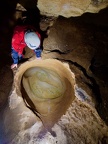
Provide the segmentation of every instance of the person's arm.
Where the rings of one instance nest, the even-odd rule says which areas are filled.
[[[23,41],[23,35],[22,35],[17,31],[15,31],[12,38],[12,50],[11,55],[13,60],[13,64],[11,65],[11,69],[15,68],[16,67],[17,69],[18,61],[19,59],[23,57],[23,55],[22,55],[24,47],[26,46],[24,42]]]
[[[23,51],[24,47],[25,49],[26,43],[24,41],[23,35],[21,34],[16,33],[16,34],[13,35],[12,42],[12,46],[15,50],[16,51],[17,51],[19,55],[22,55]]]
[[[16,52],[12,47],[12,50],[11,55],[13,60],[13,64],[11,65],[11,69],[16,68],[17,68],[18,64],[18,61],[22,59],[23,56],[18,54],[18,52]]]
[[[43,49],[39,48],[34,50],[36,57],[36,59],[41,59],[41,56],[42,50]]]
[[[11,69],[16,68],[17,68],[18,62],[18,53],[13,49],[15,48],[12,48],[11,55],[13,60],[13,64],[11,65]]]
[[[39,59],[40,61],[42,52],[41,45],[40,43],[40,46],[36,49],[34,50],[36,57],[36,59]],[[36,30],[36,33],[40,39],[41,42],[41,36]]]

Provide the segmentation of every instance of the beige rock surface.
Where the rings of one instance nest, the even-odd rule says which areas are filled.
[[[10,89],[12,82],[12,76],[9,68],[10,64],[7,59],[9,59],[8,55],[10,48],[8,49],[7,45],[9,42],[10,34],[6,33],[12,28],[8,27],[6,21],[9,16],[9,13],[6,19],[4,16],[4,21],[2,21],[1,34],[3,45],[1,43],[1,55],[0,59],[1,61],[0,66],[4,66],[7,63],[9,67],[5,69],[1,75],[1,79],[0,93],[2,98],[0,102],[4,105],[4,101],[6,101],[9,93],[9,99],[7,106],[4,111],[0,112],[0,140],[1,144],[46,144],[73,144],[108,144],[108,126],[104,123],[108,121],[108,114],[107,103],[108,105],[107,96],[108,92],[107,75],[106,76],[107,68],[107,49],[108,45],[107,28],[102,29],[103,24],[106,25],[107,27],[107,18],[105,24],[103,20],[100,23],[100,17],[98,17],[98,25],[102,24],[100,27],[94,27],[86,25],[82,19],[81,18],[82,24],[77,18],[74,22],[60,19],[56,21],[57,25],[51,28],[48,37],[45,41],[43,54],[42,56],[43,60],[50,58],[57,59],[61,61],[66,64],[75,76],[75,83],[77,84],[75,96],[76,96],[74,100],[69,107],[66,112],[52,128],[52,132],[43,133],[39,138],[39,134],[42,128],[42,124],[39,118],[34,115],[34,114],[25,104],[22,98],[16,90],[14,86],[10,94]],[[104,0],[105,1],[93,1],[95,10],[106,3],[108,2]],[[102,102],[98,107],[98,113],[96,108],[100,94],[101,94]],[[95,25],[97,21],[96,17],[92,18],[89,14],[87,23],[94,19],[95,19]],[[92,74],[90,71],[90,66],[94,66],[94,70]],[[22,72],[20,68],[23,67],[24,70],[25,68],[23,64],[19,69],[19,73]],[[19,80],[18,86],[20,84],[21,76],[17,81]],[[2,37],[2,34],[5,34],[5,38]],[[35,57],[30,60],[35,59]],[[70,27],[71,33],[69,30]],[[95,58],[93,62],[93,58]],[[66,32],[65,27],[67,30]]]
[[[108,2],[107,0],[101,1],[103,0],[96,1],[98,0],[76,0],[78,1],[74,0],[59,0],[61,1],[56,0],[56,1],[54,0],[50,1],[46,0],[39,0],[37,5],[42,15],[43,14],[49,16],[54,16],[58,17],[59,15],[62,16],[66,17],[70,17],[74,16],[73,17],[82,15],[82,14],[87,12],[96,13],[98,12],[102,9],[107,7],[108,6]]]
[[[108,119],[107,117],[107,113],[108,111],[106,105],[108,104],[107,97],[106,98],[108,90],[107,87],[108,87],[107,80],[108,79],[107,74],[107,68],[108,66],[106,62],[108,59],[107,54],[108,56],[107,47],[107,42],[108,36],[107,38],[107,33],[104,33],[104,25],[103,27],[104,22],[104,20],[102,24],[100,21],[100,26],[97,27],[88,25],[86,18],[89,19],[86,16],[82,17],[81,21],[77,19],[79,18],[73,18],[67,19],[60,17],[56,20],[54,24],[50,29],[49,36],[44,41],[43,59],[44,58],[52,58],[69,63],[71,70],[74,71],[78,87],[87,92],[88,97],[87,101],[91,103],[92,105],[91,101],[94,101],[97,110],[100,115],[106,122],[106,124]],[[95,19],[95,24],[98,17],[94,17]],[[105,17],[99,14],[95,16],[101,16],[105,18]],[[99,22],[98,20],[97,23]]]
[[[52,131],[47,132],[45,133],[41,131],[43,127],[42,123],[37,116],[33,114],[31,110],[27,108],[21,96],[21,92],[20,90],[21,86],[20,81],[21,83],[22,76],[26,69],[33,66],[33,65],[40,66],[38,65],[43,66],[43,61],[45,67],[45,62],[47,62],[51,59],[47,59],[39,62],[36,60],[32,60],[25,63],[20,66],[16,73],[14,81],[15,85],[13,85],[13,90],[9,98],[9,108],[5,109],[4,117],[5,132],[6,136],[5,139],[5,143],[12,144],[18,144],[27,143],[34,144],[32,143],[39,144],[45,144],[45,142],[49,144],[62,144],[60,143],[67,144],[82,144],[80,143],[89,144],[93,144],[100,143],[107,140],[108,134],[108,127],[103,121],[100,117],[96,110],[94,106],[89,103],[85,100],[80,99],[76,97],[75,98],[71,103],[67,110],[55,124],[52,128]],[[64,63],[67,68],[69,69],[69,65]],[[8,123],[12,122],[12,124],[11,125]],[[72,72],[72,76],[74,76]],[[80,93],[76,93],[79,94],[80,97]],[[46,66],[49,67],[49,65]],[[56,114],[53,115],[56,116]]]
[[[70,104],[71,104],[75,97],[74,87],[75,85],[74,75],[72,75],[71,71],[64,65],[59,61],[51,59],[47,59],[45,60],[39,60],[41,61],[36,60],[28,62],[27,62],[21,66],[16,74],[15,79],[15,84],[16,90],[24,99],[29,106],[36,111],[38,116],[41,118],[44,125],[46,129],[50,129],[66,111]],[[31,99],[31,103],[30,105],[30,101]],[[22,85],[21,83],[22,80]]]

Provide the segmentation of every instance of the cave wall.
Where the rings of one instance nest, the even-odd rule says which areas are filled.
[[[102,39],[107,38],[103,33],[99,33],[92,36],[93,33],[89,31],[90,29],[87,31],[82,27],[78,24],[71,22],[61,18],[56,21],[57,26],[55,25],[51,27],[48,39],[44,40],[44,44],[43,59],[51,58],[55,58],[60,60],[64,60],[67,64],[68,63],[71,69],[75,73],[77,85],[86,92],[87,95],[83,95],[82,94],[82,98],[86,98],[85,100],[80,98],[80,99],[76,97],[75,101],[71,105],[66,113],[55,126],[53,129],[57,135],[54,139],[53,135],[47,134],[46,137],[42,140],[44,144],[46,141],[52,141],[52,143],[61,143],[66,144],[66,143],[70,144],[72,143],[77,144],[81,142],[88,144],[102,143],[103,139],[108,137],[108,128],[98,114],[95,108],[90,109],[92,104],[96,103],[90,99],[96,95],[93,95],[91,88],[86,86],[93,86],[89,78],[86,74],[91,74],[90,77],[94,78],[100,87],[101,95],[103,99],[106,98],[102,103],[101,112],[104,112],[104,120],[107,121],[107,117],[108,113],[107,107],[104,106],[108,104],[107,100],[106,102],[108,90],[107,89],[107,85],[103,79],[99,80],[97,73],[96,77],[91,73],[89,67],[91,63],[90,63],[96,51],[95,46],[91,41],[99,39],[100,37],[100,41],[103,47],[103,43],[105,51],[108,43],[101,41],[101,37]],[[0,129],[2,124],[3,125],[4,131],[4,139],[0,137],[0,140],[5,140],[9,139],[10,143],[13,144],[17,142],[17,144],[26,143],[30,143],[34,142],[37,144],[38,134],[40,130],[40,124],[34,115],[24,104],[23,100],[15,93],[17,92],[13,90],[9,99],[9,105],[7,109],[6,108],[2,118],[3,120],[3,124],[1,122]],[[55,5],[52,5],[53,1],[50,2],[46,1],[38,1],[38,6],[42,14],[59,16],[57,14],[67,17],[74,16],[78,16],[88,11],[87,8],[94,8],[95,12],[96,12],[103,8],[107,6],[107,1],[101,1],[90,1],[89,2],[85,1],[79,1],[78,5],[74,2],[70,4],[70,0],[68,3],[61,1],[54,1]],[[4,47],[1,46],[3,50],[3,55],[1,60],[3,65],[5,66],[5,63],[3,61],[4,57],[8,55],[7,48],[5,45],[7,42],[8,37],[5,37]],[[5,25],[4,29],[0,28],[4,31],[5,29],[5,35],[10,31]],[[39,5],[40,4],[48,9],[44,11]],[[64,4],[63,10],[59,12],[61,4]],[[68,24],[69,28],[64,31],[64,27],[67,27]],[[10,74],[8,69],[6,69],[6,74]],[[59,30],[60,32],[59,37],[56,37]],[[70,33],[70,29],[76,34]],[[10,63],[6,62],[6,63],[10,68]],[[80,8],[74,8],[80,5]],[[69,11],[65,12],[67,7]],[[83,74],[83,70],[87,71]],[[9,77],[13,79],[13,75]],[[8,77],[4,75],[5,79]],[[65,33],[65,37],[62,37],[64,34]],[[97,35],[98,38],[94,39]],[[5,81],[8,85],[9,82]],[[81,67],[75,67],[79,65]],[[1,84],[4,84],[1,80]],[[57,41],[55,41],[55,36],[56,38]],[[90,51],[92,53],[87,53]],[[12,80],[10,82],[12,85]],[[70,6],[74,5],[74,7]],[[71,36],[71,40],[69,39]],[[98,44],[96,48],[98,48]],[[6,90],[4,86],[4,90]],[[72,11],[70,10],[75,9]],[[4,85],[9,88],[8,86]],[[83,97],[87,96],[89,97]]]
[[[100,11],[102,9],[107,7],[108,5],[108,1],[106,0],[76,0],[78,1],[74,0],[59,0],[61,1],[55,0],[57,1],[53,0],[52,1],[44,0],[39,0],[37,4],[37,6],[41,12],[41,14],[47,15],[50,16],[56,16],[60,15],[65,17],[78,16],[82,15],[84,13],[88,12],[92,13],[96,13]]]

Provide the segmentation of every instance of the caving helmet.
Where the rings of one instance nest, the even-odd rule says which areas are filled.
[[[26,32],[24,36],[25,43],[26,43],[29,48],[33,50],[37,49],[40,45],[40,39],[38,35],[34,32],[33,31],[31,32]]]

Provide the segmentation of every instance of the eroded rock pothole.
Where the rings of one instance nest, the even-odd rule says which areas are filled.
[[[18,72],[16,74],[15,79],[15,85],[17,89],[17,91],[23,97],[24,101],[29,108],[41,119],[46,129],[50,129],[66,111],[74,99],[75,98],[74,89],[75,82],[74,75],[72,77],[72,72],[61,62],[57,60],[52,59],[48,59],[44,60],[36,61],[38,60],[27,62],[20,67]]]

